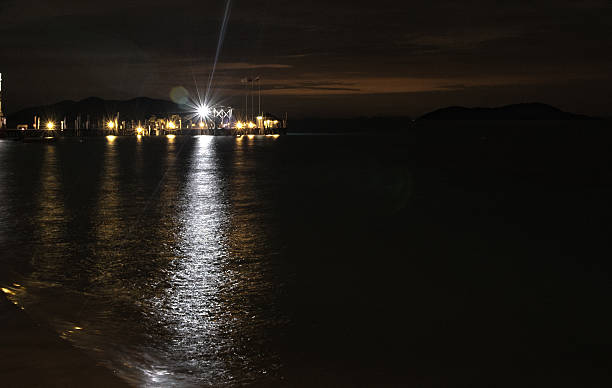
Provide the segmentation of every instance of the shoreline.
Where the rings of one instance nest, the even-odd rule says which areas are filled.
[[[0,358],[2,362],[0,368],[0,381],[7,386],[52,387],[126,387],[130,386],[111,371],[99,365],[91,358],[74,347],[68,342],[62,339],[49,328],[33,321],[26,312],[8,300],[4,293],[0,293]]]

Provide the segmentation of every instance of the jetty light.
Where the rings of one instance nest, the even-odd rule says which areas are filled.
[[[168,129],[175,129],[176,127],[175,123],[171,121],[168,121],[167,125]]]
[[[249,122],[248,125],[248,127],[252,129],[256,127],[256,124],[252,122]]]
[[[49,121],[46,125],[47,129],[52,130],[54,129],[55,125],[53,122]]]
[[[239,129],[243,129],[244,126],[242,122],[240,121],[239,120],[236,124],[236,128]]]
[[[113,129],[115,125],[113,121],[108,121],[107,123],[107,127],[112,130]]]
[[[200,128],[204,128],[204,122],[200,121],[199,126]]]
[[[140,134],[138,135],[143,134],[141,133],[145,130],[141,127],[137,127],[136,130],[137,134]]]
[[[200,118],[205,118],[209,115],[210,111],[209,107],[207,105],[203,104],[197,107],[197,113]]]

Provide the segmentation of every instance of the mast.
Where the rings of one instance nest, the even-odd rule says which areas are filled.
[[[261,108],[261,86],[260,84],[261,80],[259,74],[256,78],[256,80],[258,83],[258,116],[263,116]]]
[[[5,119],[2,110],[2,73],[0,73],[0,129],[5,127]]]

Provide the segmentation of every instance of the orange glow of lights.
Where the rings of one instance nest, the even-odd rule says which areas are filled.
[[[174,140],[176,136],[173,134],[169,134],[165,136],[170,140]]]
[[[251,140],[255,138],[255,135],[251,135],[253,134],[249,135],[248,134],[248,138]]]
[[[107,127],[112,130],[113,128],[114,130],[115,125],[113,121],[108,121],[107,123]]]
[[[54,129],[55,125],[53,122],[49,121],[46,125],[47,129],[52,130]]]
[[[201,121],[199,124],[200,129],[201,128],[204,128],[204,122]]]
[[[113,135],[110,135],[106,136],[106,137],[109,142],[113,142],[116,138],[117,137]]]

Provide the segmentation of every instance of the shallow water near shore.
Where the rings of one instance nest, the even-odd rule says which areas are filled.
[[[166,138],[66,139],[48,145],[0,141],[0,203],[0,284],[9,298],[23,307],[34,320],[47,323],[61,336],[135,386],[329,385],[333,386],[488,383],[505,374],[508,386],[521,381],[569,383],[599,381],[608,373],[611,315],[601,308],[610,296],[607,264],[597,258],[595,247],[605,249],[606,229],[594,225],[611,215],[606,185],[570,181],[571,193],[557,190],[558,181],[548,186],[498,170],[467,171],[460,166],[433,165],[423,158],[411,137],[393,136],[301,136],[242,138],[205,136]],[[589,202],[591,218],[582,218],[575,201]],[[540,173],[519,166],[529,176]]]

